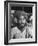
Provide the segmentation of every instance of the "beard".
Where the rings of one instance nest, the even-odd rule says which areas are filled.
[[[27,26],[26,22],[25,24],[19,24],[16,26],[20,29],[22,29],[26,26]]]

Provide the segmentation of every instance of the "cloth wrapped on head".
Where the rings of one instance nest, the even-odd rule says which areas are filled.
[[[15,13],[13,14],[15,18],[14,20],[17,22],[16,20],[20,18],[20,16],[25,16],[23,17],[27,20],[25,21],[29,21],[29,20],[32,15],[31,13],[27,13],[24,11],[17,11],[19,10],[15,11]]]
[[[28,16],[28,13],[27,13],[23,11],[15,11],[14,16],[15,17],[19,19],[20,16],[24,16],[27,20]]]

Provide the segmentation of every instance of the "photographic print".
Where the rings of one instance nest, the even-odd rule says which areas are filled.
[[[37,41],[37,2],[30,2],[16,1],[17,2],[13,1],[5,1],[4,5],[5,5],[4,7],[5,11],[5,29],[4,33],[5,31],[4,35],[4,39],[5,37],[4,42],[6,44],[21,44],[25,43],[23,44],[28,43],[36,43]]]

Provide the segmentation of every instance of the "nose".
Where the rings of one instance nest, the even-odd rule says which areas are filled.
[[[21,23],[23,23],[23,20],[21,20]]]
[[[22,24],[23,22],[23,20],[20,20],[19,23]]]
[[[21,20],[21,23],[24,23],[24,20]]]
[[[23,23],[24,23],[27,21],[25,20],[20,21]]]

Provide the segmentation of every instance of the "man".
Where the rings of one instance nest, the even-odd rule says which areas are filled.
[[[14,14],[14,18],[15,16],[14,21],[16,23],[16,27],[12,28],[11,31],[11,39],[15,39],[24,38],[32,38],[32,34],[30,30],[28,29],[32,29],[28,27],[28,23],[27,22],[28,16],[26,12],[22,11],[16,11]]]

